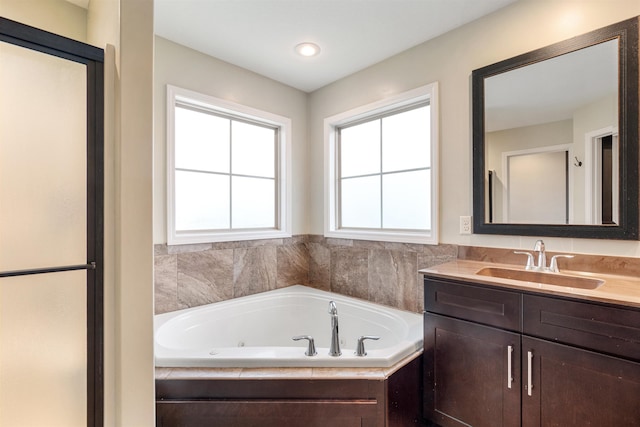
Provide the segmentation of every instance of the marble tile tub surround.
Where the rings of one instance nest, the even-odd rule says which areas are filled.
[[[291,238],[175,246],[155,245],[155,310],[156,314],[197,306],[297,284],[301,284],[367,300],[406,310],[420,313],[423,309],[423,296],[422,277],[418,274],[418,270],[457,259],[459,249],[454,245],[429,245],[394,243],[327,238],[315,235],[300,235]]]

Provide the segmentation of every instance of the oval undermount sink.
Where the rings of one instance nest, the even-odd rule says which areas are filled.
[[[524,270],[518,270],[496,267],[485,267],[476,272],[477,275],[536,283],[558,286],[586,289],[595,289],[602,285],[605,281],[600,279],[583,277],[554,273]]]

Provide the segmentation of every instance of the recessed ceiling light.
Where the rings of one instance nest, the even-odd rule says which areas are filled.
[[[296,52],[301,55],[306,57],[310,57],[318,55],[320,52],[320,47],[317,45],[313,43],[307,42],[306,42],[298,44],[295,48]]]

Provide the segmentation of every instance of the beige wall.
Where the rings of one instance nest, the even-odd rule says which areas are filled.
[[[166,243],[166,85],[169,84],[245,105],[290,118],[292,122],[292,136],[293,234],[305,234],[308,228],[307,217],[307,170],[308,156],[306,138],[307,123],[306,116],[307,95],[303,92],[162,38],[156,37],[155,49],[154,118],[155,141],[154,152],[154,244]]]
[[[88,37],[91,44],[106,48],[105,61],[105,336],[105,426],[150,426],[155,424],[154,366],[153,359],[153,310],[152,197],[153,127],[152,123],[153,29],[153,0],[91,0],[88,13]]]
[[[153,151],[153,0],[120,0],[120,111],[119,118],[120,128],[116,159],[116,222],[115,227],[116,249],[116,367],[115,372],[116,426],[155,426],[154,362],[153,355],[153,239],[152,235]]]
[[[472,189],[470,79],[472,70],[640,14],[640,3],[636,0],[522,0],[502,10],[400,54],[312,93],[309,98],[310,196],[310,233],[321,234],[323,229],[323,147],[322,122],[324,118],[373,101],[435,81],[440,85],[440,224],[441,243],[512,248],[532,249],[536,237],[473,235],[459,235],[459,215],[472,215]],[[639,242],[601,241],[577,239],[544,238],[549,250],[632,256],[640,256]]]
[[[585,135],[594,131],[609,127],[617,129],[618,106],[617,101],[618,101],[617,94],[604,98],[575,112],[573,119],[573,127],[572,134],[574,139],[573,144],[574,154],[579,160],[583,161],[587,158],[586,149]],[[574,189],[581,189],[584,191],[576,191],[573,198],[574,208],[574,220],[577,222],[584,222],[587,217],[587,200],[585,188],[587,186],[588,166],[585,161],[584,167],[574,168],[573,185]]]
[[[0,16],[73,39],[86,42],[87,36],[87,10],[77,6],[64,0],[0,0]]]

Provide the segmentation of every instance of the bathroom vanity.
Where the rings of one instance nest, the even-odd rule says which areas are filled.
[[[515,266],[460,260],[421,271],[425,287],[424,346],[424,416],[441,426],[596,426],[640,426],[640,279],[611,275],[538,273],[543,275],[535,281],[519,273],[526,270]],[[555,284],[543,283],[554,274]]]

